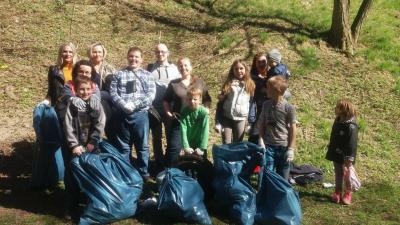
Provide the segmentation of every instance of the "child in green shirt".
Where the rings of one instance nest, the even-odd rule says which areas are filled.
[[[183,150],[183,153],[188,154],[196,154],[200,156],[206,157],[208,143],[209,125],[209,113],[208,109],[201,105],[202,99],[202,90],[195,87],[193,87],[188,90],[187,95],[187,99],[186,105],[182,108],[180,120],[181,134],[181,138]]]

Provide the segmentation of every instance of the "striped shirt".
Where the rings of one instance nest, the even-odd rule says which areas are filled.
[[[122,109],[127,103],[132,102],[135,107],[135,111],[139,111],[148,110],[152,103],[155,97],[156,89],[155,83],[153,78],[149,72],[141,68],[133,70],[126,68],[119,71],[113,76],[110,87],[110,93],[113,103],[119,105]]]

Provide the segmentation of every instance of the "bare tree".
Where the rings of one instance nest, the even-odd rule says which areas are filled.
[[[362,25],[373,2],[373,0],[363,0],[356,16],[351,26],[350,25],[350,16],[349,12],[350,4],[350,0],[334,0],[334,4],[332,16],[332,20],[331,27],[329,33],[328,41],[330,44],[351,54],[353,54],[353,51],[357,43],[360,32]]]

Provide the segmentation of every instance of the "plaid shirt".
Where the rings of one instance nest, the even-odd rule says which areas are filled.
[[[118,71],[114,76],[111,82],[110,90],[110,94],[112,98],[113,103],[118,105],[122,108],[129,102],[133,102],[135,106],[135,111],[148,110],[152,103],[155,97],[156,90],[156,86],[153,78],[149,72],[145,70],[140,68],[135,70],[131,70],[127,68]]]

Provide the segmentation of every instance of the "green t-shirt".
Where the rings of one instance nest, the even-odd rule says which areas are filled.
[[[193,110],[188,107],[184,107],[181,112],[181,121],[180,125],[181,129],[181,135],[182,145],[185,149],[190,147],[194,149],[199,148],[204,151],[207,150],[208,143],[209,127],[209,119],[208,110],[204,106],[200,106],[197,110]]]

